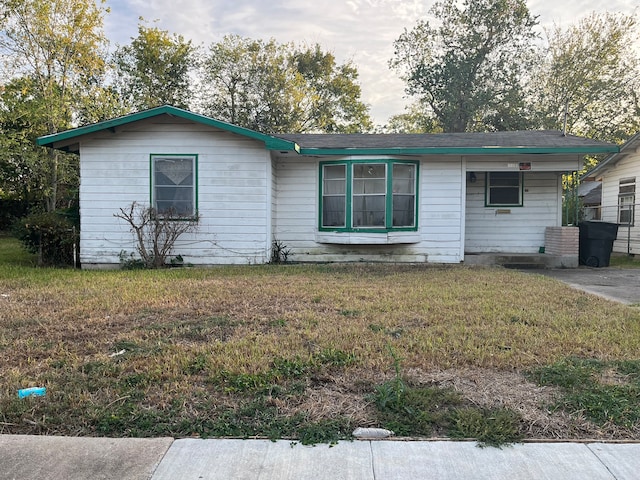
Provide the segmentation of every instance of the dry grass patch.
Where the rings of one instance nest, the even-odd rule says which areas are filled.
[[[552,387],[540,387],[525,381],[519,372],[574,356],[607,360],[634,360],[640,351],[640,311],[576,291],[552,279],[502,269],[390,265],[296,265],[98,272],[31,268],[25,258],[13,263],[4,240],[0,259],[0,432],[29,433],[136,435],[236,435],[299,436],[301,431],[316,439],[317,425],[339,433],[353,426],[371,426],[377,424],[368,395],[394,373],[389,347],[398,355],[404,373],[427,385],[452,386],[474,405],[505,405],[523,416],[525,435],[559,438],[583,435],[560,418],[545,423],[545,399]],[[17,389],[32,386],[48,386],[47,397],[17,401]]]

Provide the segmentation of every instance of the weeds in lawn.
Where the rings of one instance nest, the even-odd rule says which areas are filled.
[[[281,383],[294,379],[306,378],[312,373],[316,373],[324,368],[339,367],[345,367],[357,361],[353,354],[334,349],[329,347],[306,359],[297,357],[292,359],[282,358],[275,358],[268,370],[256,373],[236,373],[223,370],[213,379],[213,383],[217,383],[223,386],[227,392],[251,394],[268,390]]]
[[[449,435],[454,438],[473,438],[478,440],[480,446],[488,446],[499,447],[519,441],[524,437],[521,431],[521,418],[514,411],[504,408],[489,409],[473,407],[467,407],[454,410],[451,420],[451,426],[448,431]]]
[[[415,436],[426,437],[434,435],[446,435],[457,438],[474,438],[482,445],[499,446],[519,441],[522,437],[520,416],[508,409],[485,409],[467,405],[460,394],[451,389],[426,386],[415,386],[403,384],[403,390],[397,390],[398,382],[394,381],[379,385],[371,397],[378,409],[378,419],[381,426],[392,431],[401,436]]]
[[[340,440],[352,438],[353,426],[349,420],[345,418],[338,418],[336,419],[330,419],[314,422],[304,423],[298,427],[296,436],[303,445],[310,445],[320,443],[336,444]]]
[[[551,279],[504,270],[385,265],[296,265],[119,271],[84,271],[32,268],[16,242],[0,238],[0,408],[0,433],[45,433],[63,435],[210,436],[215,435],[316,437],[344,435],[346,426],[394,425],[393,430],[419,435],[482,431],[472,414],[455,414],[475,405],[490,413],[499,402],[476,395],[473,405],[459,394],[457,384],[415,380],[431,372],[473,369],[499,376],[501,371],[517,372],[539,364],[554,365],[569,354],[584,357],[606,355],[609,363],[595,373],[588,364],[564,365],[577,385],[592,377],[604,385],[623,387],[610,393],[608,412],[627,411],[620,398],[631,398],[640,374],[640,367],[629,352],[640,352],[640,311],[572,290]],[[18,400],[17,389],[46,385],[46,398]],[[379,377],[389,364],[389,345],[403,357],[395,359],[391,377]],[[559,372],[545,371],[547,380]],[[581,403],[572,410],[589,410]]]
[[[402,379],[399,358],[392,347],[388,347],[394,361],[395,375],[393,379],[376,387],[374,394],[369,397],[377,407],[379,423],[385,428],[393,431],[399,436],[416,436],[447,435],[457,438],[475,438],[481,446],[500,446],[518,441],[522,438],[520,417],[514,412],[506,408],[492,409],[485,409],[467,405],[460,393],[448,388],[419,385],[413,385]]]
[[[555,406],[574,414],[582,414],[597,424],[602,426],[609,422],[624,428],[632,428],[640,423],[640,360],[608,361],[570,357],[564,360],[532,370],[528,374],[531,379],[542,385],[555,385],[563,388],[563,396]]]

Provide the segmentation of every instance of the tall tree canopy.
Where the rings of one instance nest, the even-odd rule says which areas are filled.
[[[206,113],[219,119],[267,133],[300,132],[332,132],[349,133],[369,130],[372,126],[367,107],[360,99],[361,91],[357,81],[358,73],[352,63],[338,64],[333,54],[322,51],[319,45],[308,47],[297,47],[293,44],[278,44],[272,39],[267,42],[234,36],[226,36],[222,41],[211,46],[203,62],[202,80],[203,84],[202,108]]]
[[[533,104],[537,112],[538,127],[553,129],[564,129],[565,115],[567,130],[572,133],[589,136],[605,140],[621,142],[640,129],[640,64],[637,52],[632,47],[638,39],[637,21],[634,16],[606,13],[599,14],[593,13],[566,29],[555,26],[548,34],[548,48],[543,51],[532,79]]]
[[[537,24],[536,18],[531,16],[524,0],[464,0],[461,5],[457,0],[443,0],[436,3],[430,11],[435,20],[432,24],[422,19],[411,31],[406,30],[394,43],[394,56],[389,65],[398,71],[405,82],[407,93],[418,97],[420,103],[428,108],[426,114],[434,117],[444,132],[459,132],[471,130],[500,130],[524,128],[528,125],[521,79],[527,72],[533,52],[533,41],[536,37],[533,27]]]
[[[139,25],[137,37],[128,45],[119,47],[113,56],[116,70],[116,85],[126,108],[133,110],[142,110],[166,104],[188,109],[192,94],[190,74],[195,62],[195,48],[180,35],[171,35],[165,30]]]
[[[40,196],[42,191],[47,189],[45,183],[47,163],[42,161],[44,152],[35,146],[34,139],[43,129],[42,121],[45,117],[46,104],[39,98],[31,94],[34,89],[32,78],[27,77],[15,78],[0,90],[0,197],[23,201],[27,205],[35,201],[42,200]]]
[[[95,91],[104,72],[107,42],[102,31],[103,16],[106,11],[102,6],[103,1],[87,0],[5,0],[2,12],[0,39],[0,51],[8,76],[18,80],[3,91],[3,134],[11,138],[7,142],[14,146],[26,141],[31,143],[38,135],[55,133],[70,126],[82,113],[90,108],[87,99]],[[43,149],[37,149],[42,163],[39,170],[44,175],[43,190],[47,210],[54,210],[58,199],[58,179],[65,169],[74,170],[76,166],[72,158],[61,161],[61,153],[51,150],[46,155]],[[22,118],[16,118],[11,106],[20,107],[19,114]],[[24,151],[33,154],[33,146],[24,144]],[[30,126],[27,130],[15,129],[21,124]]]

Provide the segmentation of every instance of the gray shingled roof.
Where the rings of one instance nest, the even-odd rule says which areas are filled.
[[[479,133],[407,134],[302,134],[268,135],[174,107],[167,105],[113,119],[38,138],[36,144],[68,151],[79,152],[79,138],[107,130],[113,132],[132,123],[164,115],[169,115],[229,132],[263,142],[267,149],[288,152],[295,151],[304,155],[349,155],[391,154],[441,155],[532,154],[587,154],[614,153],[619,151],[616,145],[571,135],[563,136],[560,131],[523,131]]]
[[[295,142],[303,149],[350,149],[431,148],[484,148],[491,147],[560,148],[606,146],[612,146],[608,143],[571,135],[563,135],[561,131],[551,130],[529,131],[487,132],[461,133],[411,134],[283,134],[273,135],[280,138]]]

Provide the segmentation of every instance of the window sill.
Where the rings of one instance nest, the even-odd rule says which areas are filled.
[[[316,242],[320,243],[331,244],[356,245],[385,245],[404,244],[419,243],[421,240],[421,235],[416,232],[393,232],[379,233],[357,232],[316,232]]]

